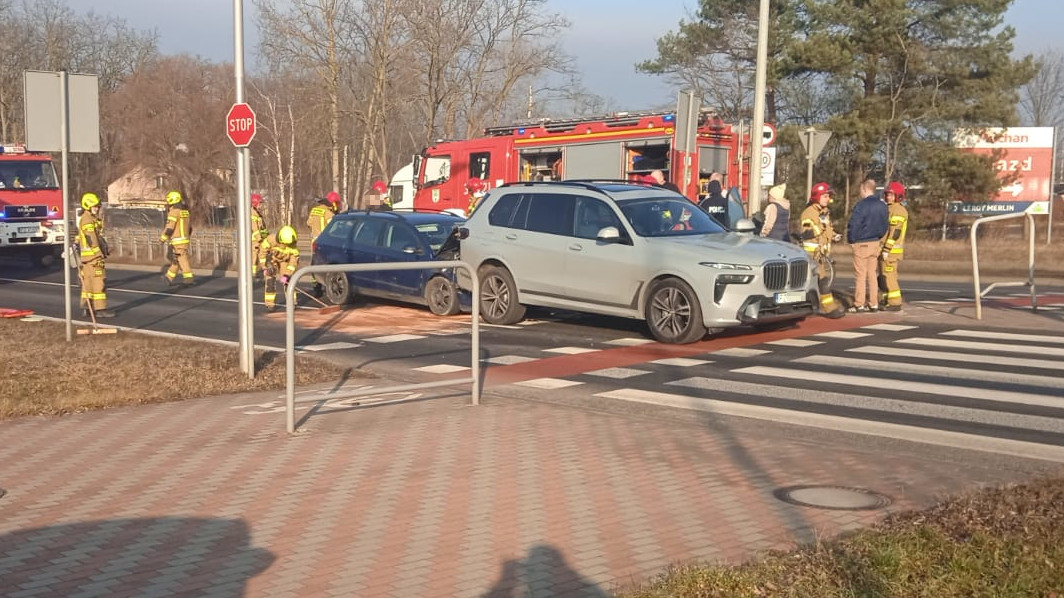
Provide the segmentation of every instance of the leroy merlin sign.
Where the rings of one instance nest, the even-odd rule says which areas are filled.
[[[954,132],[954,146],[976,154],[995,155],[994,167],[1003,184],[991,203],[974,203],[956,202],[950,206],[950,211],[956,213],[1003,213],[1020,212],[1047,213],[1052,190],[1053,160],[1055,131],[1054,127],[1013,127],[1009,128],[990,128],[980,131],[959,130]]]

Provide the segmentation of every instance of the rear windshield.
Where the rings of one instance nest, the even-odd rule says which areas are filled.
[[[662,237],[696,235],[726,232],[724,228],[705,212],[684,197],[678,196],[674,197],[657,197],[618,202],[619,207],[637,235],[644,237]]]

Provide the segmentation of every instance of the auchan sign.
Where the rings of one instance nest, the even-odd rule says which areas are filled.
[[[1011,128],[990,128],[983,131],[956,131],[954,135],[954,146],[975,153],[989,155],[998,150],[1002,153],[994,163],[994,167],[1002,181],[1002,186],[994,199],[995,202],[1007,202],[1016,204],[1017,209],[1009,211],[1029,211],[1029,204],[1036,202],[1047,202],[1051,199],[1053,154],[1055,131],[1053,127],[1015,127]]]

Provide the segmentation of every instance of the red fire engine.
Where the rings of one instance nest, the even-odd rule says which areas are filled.
[[[621,112],[594,118],[544,119],[485,129],[485,137],[458,141],[441,141],[427,148],[414,160],[412,178],[413,201],[409,204],[404,196],[398,206],[425,210],[468,209],[470,201],[468,188],[470,181],[492,188],[508,182],[540,180],[585,179],[639,180],[658,169],[692,201],[698,200],[711,173],[720,171],[725,177],[724,188],[738,186],[746,197],[741,149],[748,149],[748,135],[740,135],[711,111],[704,110],[691,122],[692,131],[678,131],[674,112]],[[695,139],[692,152],[684,152],[678,139]]]
[[[25,254],[40,266],[48,266],[61,256],[65,241],[62,194],[50,156],[44,153],[28,152],[23,145],[0,145],[0,254]]]

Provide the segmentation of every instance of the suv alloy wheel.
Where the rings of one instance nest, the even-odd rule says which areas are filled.
[[[480,299],[481,303],[481,315],[486,322],[492,324],[514,324],[523,319],[526,308],[517,301],[518,296],[516,286],[512,276],[506,268],[494,265],[483,266],[479,272],[481,283]]]
[[[651,333],[656,340],[664,343],[685,344],[697,341],[706,335],[707,329],[703,324],[701,308],[694,290],[684,281],[674,278],[669,278],[656,281],[650,287],[645,309],[645,317]]]

